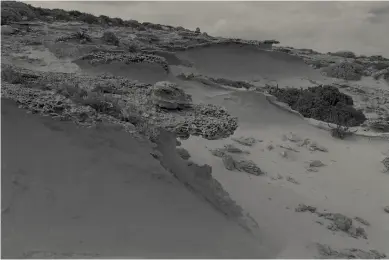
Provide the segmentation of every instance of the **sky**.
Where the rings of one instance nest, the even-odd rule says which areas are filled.
[[[143,22],[150,22],[184,27],[190,29],[200,28],[204,32],[214,36],[233,37],[256,40],[276,39],[281,42],[280,46],[290,46],[300,48],[308,48],[323,52],[345,50],[350,50],[357,54],[372,55],[383,55],[389,58],[389,2],[330,2],[246,2],[242,1],[226,2],[195,1],[167,2],[159,2],[129,1],[125,2],[107,1],[75,1],[71,2],[59,1],[36,1],[27,3],[47,8],[58,8],[68,10],[77,10],[98,15],[103,14],[112,17],[119,17],[126,20],[133,19]]]

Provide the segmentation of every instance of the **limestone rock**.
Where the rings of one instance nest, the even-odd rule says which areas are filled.
[[[17,30],[9,25],[2,25],[1,28],[1,34],[4,35],[9,35],[13,34],[17,32]]]
[[[309,144],[309,150],[314,151],[328,152],[328,149],[327,148],[323,146],[318,144],[319,143],[313,142]]]
[[[223,163],[226,169],[231,171],[236,169],[235,165],[235,161],[233,157],[229,155],[225,155],[224,157],[223,155],[222,161],[223,159]]]
[[[243,171],[250,174],[258,176],[261,175],[265,174],[264,173],[253,161],[249,160],[240,160],[239,162],[235,161],[235,166],[239,171]]]
[[[183,109],[191,106],[192,100],[191,96],[187,94],[181,89],[179,88],[177,84],[165,81],[160,81],[162,82],[157,82],[154,86],[152,90],[152,100],[154,104],[162,108],[171,109]]]
[[[179,155],[182,159],[187,160],[191,157],[189,153],[186,149],[182,148],[176,148],[176,150]]]
[[[309,165],[311,167],[321,167],[326,165],[319,160],[314,160],[310,162]]]
[[[241,137],[237,138],[232,138],[232,140],[242,145],[249,146],[253,146],[258,140],[254,139],[256,138],[250,137]]]

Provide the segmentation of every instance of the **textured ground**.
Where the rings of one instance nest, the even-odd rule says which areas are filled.
[[[363,57],[348,53],[322,54],[313,51],[271,46],[273,42],[263,42],[219,38],[186,29],[128,21],[123,27],[112,24],[89,24],[76,21],[52,21],[2,26],[2,96],[11,100],[2,100],[2,203],[3,255],[11,257],[226,257],[269,257],[302,258],[322,257],[381,258],[389,246],[388,215],[386,209],[389,204],[384,158],[389,156],[387,140],[354,137],[344,140],[333,139],[328,132],[314,127],[296,115],[274,106],[263,93],[268,86],[305,88],[327,83],[352,96],[356,107],[362,109],[368,119],[362,129],[379,135],[388,122],[388,106],[387,59],[377,56]],[[168,80],[191,96],[191,106],[178,109],[166,109],[153,99],[156,82]],[[208,150],[224,148],[229,160],[215,156]],[[255,144],[246,146],[234,141],[243,138],[256,140]],[[110,130],[100,124],[115,124],[120,129]],[[66,243],[57,243],[58,234],[65,237]],[[169,98],[169,105],[176,108],[174,99]],[[174,151],[181,142],[180,154]],[[107,40],[107,33],[117,37]],[[182,138],[178,142],[173,133]]]

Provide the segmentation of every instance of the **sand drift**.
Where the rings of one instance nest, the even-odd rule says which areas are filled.
[[[317,78],[321,76],[320,73],[308,66],[302,59],[283,53],[267,51],[249,46],[244,46],[233,45],[229,46],[212,46],[204,48],[192,49],[176,54],[181,58],[186,59],[192,62],[198,73],[207,76],[240,80],[253,80],[266,78],[273,79],[280,79],[296,77],[308,77]]]

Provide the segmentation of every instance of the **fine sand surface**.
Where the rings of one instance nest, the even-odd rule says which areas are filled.
[[[316,242],[327,244],[335,248],[357,248],[365,250],[376,249],[385,253],[389,247],[389,215],[382,210],[389,200],[389,176],[382,172],[383,166],[380,162],[389,148],[388,142],[383,140],[355,139],[340,141],[332,138],[329,133],[309,125],[305,120],[275,107],[266,101],[264,95],[247,92],[221,91],[219,96],[214,89],[213,96],[207,95],[208,91],[200,91],[203,87],[199,84],[193,89],[193,85],[186,85],[186,91],[192,93],[197,100],[225,106],[231,113],[239,118],[239,127],[233,137],[253,137],[262,141],[250,148],[238,144],[229,138],[221,140],[210,141],[195,137],[182,141],[182,146],[188,150],[193,162],[212,165],[213,175],[239,204],[255,218],[261,229],[275,238],[283,249],[278,257],[296,258],[313,257],[318,255],[307,247]],[[360,217],[370,222],[371,226],[365,228],[368,239],[355,239],[345,234],[328,230],[324,221],[322,226],[315,221],[321,221],[319,217],[309,213],[301,213],[294,210],[301,203],[317,207],[319,212],[341,213],[351,218]],[[251,153],[240,157],[253,161],[267,174],[263,176],[254,176],[241,172],[225,170],[221,159],[211,155],[208,149],[222,148],[226,144],[232,144]],[[291,131],[303,139],[308,138],[326,147],[329,152],[310,151],[305,147],[300,147],[294,143],[283,139]],[[326,166],[320,167],[317,172],[307,172],[307,165],[310,160],[321,160]],[[279,145],[292,147],[296,152],[279,147]],[[266,148],[271,143],[275,148],[270,151]],[[287,157],[280,156],[283,151],[287,151]]]
[[[199,74],[207,76],[240,80],[282,79],[289,78],[298,78],[304,76],[314,78],[321,78],[320,73],[311,68],[304,63],[302,59],[284,53],[267,51],[258,49],[248,46],[230,45],[232,46],[214,46],[196,49],[192,49],[178,53],[178,57],[191,61]]]
[[[227,219],[209,204],[193,194],[164,169],[150,154],[151,149],[147,143],[137,141],[124,132],[119,132],[108,126],[97,129],[77,128],[74,124],[55,121],[47,117],[28,114],[10,101],[2,99],[2,257],[9,258],[114,258],[118,257],[131,258],[265,258],[274,257],[275,254],[265,250],[259,241],[235,223]]]
[[[375,249],[383,253],[389,254],[389,215],[382,209],[389,204],[389,174],[383,172],[382,158],[389,155],[389,141],[357,137],[341,140],[332,138],[328,132],[309,125],[307,121],[269,103],[263,94],[245,90],[236,90],[174,77],[183,72],[218,78],[253,81],[260,86],[267,84],[305,88],[323,83],[338,83],[384,90],[388,85],[370,78],[355,82],[348,82],[325,77],[298,58],[284,53],[259,50],[251,46],[232,45],[190,49],[173,54],[161,53],[169,63],[170,73],[165,72],[159,65],[142,63],[134,64],[113,63],[93,66],[84,61],[72,62],[92,46],[62,43],[54,46],[19,49],[15,55],[6,55],[8,63],[35,70],[84,73],[94,75],[108,73],[152,84],[162,80],[173,81],[191,95],[195,104],[201,102],[224,106],[228,112],[239,119],[239,127],[232,137],[211,141],[197,137],[181,140],[183,148],[188,150],[192,163],[212,165],[212,176],[220,182],[231,198],[255,219],[259,226],[259,237],[255,237],[227,218],[203,199],[192,192],[164,169],[179,170],[181,178],[186,176],[187,162],[175,163],[176,154],[169,153],[175,148],[159,143],[167,154],[162,164],[152,157],[149,143],[139,141],[108,126],[95,129],[81,129],[72,124],[26,113],[10,101],[2,100],[2,240],[3,257],[97,257],[244,258],[307,258],[320,257],[313,243],[327,244],[335,249],[356,248],[363,250]],[[368,221],[370,226],[353,221],[355,227],[364,227],[368,239],[351,237],[346,232],[328,230],[329,221],[309,212],[295,212],[300,203],[316,207],[318,212],[340,213],[352,219],[358,217]],[[233,156],[255,162],[265,174],[257,176],[226,169],[221,158],[212,155],[208,149],[223,148],[228,143],[249,152]],[[303,140],[307,138],[326,148],[327,152],[313,151],[285,138],[292,132]],[[242,146],[231,139],[244,136],[261,140],[250,147]],[[325,165],[313,169],[308,167],[311,160],[319,160]]]

